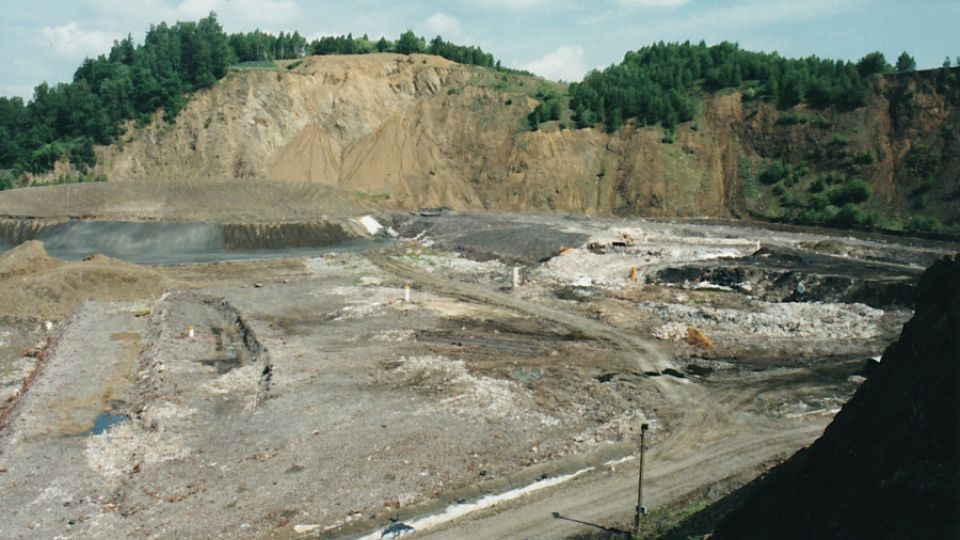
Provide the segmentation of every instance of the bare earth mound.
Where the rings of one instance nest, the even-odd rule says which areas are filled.
[[[167,278],[154,270],[97,254],[83,261],[66,263],[48,257],[41,242],[30,241],[0,256],[0,316],[21,319],[57,319],[66,317],[84,302],[95,299],[107,301],[125,301],[140,300],[160,296],[168,287],[185,285]]]
[[[5,280],[14,276],[38,272],[59,266],[63,263],[48,256],[42,243],[38,241],[28,241],[0,255],[0,280]]]

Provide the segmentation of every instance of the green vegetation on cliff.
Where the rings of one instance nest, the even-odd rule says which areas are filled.
[[[189,93],[212,86],[237,64],[260,66],[276,60],[300,58],[308,54],[363,54],[385,52],[433,54],[461,63],[500,69],[493,56],[474,46],[461,46],[445,41],[439,35],[429,42],[410,31],[405,32],[394,42],[382,38],[376,42],[351,36],[323,37],[309,43],[297,32],[274,35],[259,31],[229,35],[224,32],[215,13],[196,22],[179,22],[169,27],[165,22],[150,27],[142,44],[136,45],[130,36],[115,43],[108,54],[86,59],[76,71],[72,82],[53,86],[43,83],[35,88],[33,99],[26,105],[21,98],[0,97],[0,170],[10,171],[0,189],[12,187],[11,174],[15,179],[26,173],[41,174],[52,170],[55,163],[65,157],[82,176],[96,164],[93,144],[111,144],[120,134],[124,122],[132,120],[146,123],[160,110],[167,120],[173,120],[186,103]]]
[[[602,123],[609,132],[615,131],[626,120],[635,119],[642,125],[660,124],[669,129],[678,123],[692,120],[697,109],[698,94],[704,91],[716,92],[728,88],[746,87],[746,96],[767,99],[786,109],[803,102],[817,108],[836,107],[843,110],[864,106],[867,96],[866,77],[892,70],[881,53],[870,53],[857,63],[821,59],[814,56],[803,59],[787,59],[775,54],[745,51],[733,43],[725,42],[709,47],[701,41],[698,45],[661,42],[626,54],[622,63],[588,74],[583,81],[570,86],[571,105],[579,128]],[[910,57],[905,52],[897,66],[904,71],[913,70]]]
[[[484,157],[502,165],[511,148],[545,151],[550,145],[584,161],[584,175],[573,189],[547,185],[568,172],[558,169],[535,177],[534,190],[554,191],[542,197],[552,209],[556,198],[584,191],[564,203],[593,211],[635,214],[740,215],[802,223],[938,232],[960,230],[957,143],[960,102],[959,70],[941,69],[916,72],[913,57],[903,52],[892,68],[881,53],[870,53],[857,62],[783,58],[775,53],[744,52],[735,44],[658,43],[626,54],[623,61],[566,86],[502,67],[491,55],[476,47],[455,45],[438,36],[430,41],[407,30],[394,41],[350,34],[308,40],[297,32],[225,34],[214,14],[198,21],[153,25],[140,45],[127,38],[116,42],[108,54],[83,61],[69,84],[38,85],[32,100],[0,98],[0,190],[62,178],[89,179],[98,159],[94,146],[114,144],[121,137],[134,148],[142,133],[130,127],[145,125],[161,117],[172,123],[194,91],[209,88],[232,71],[273,70],[278,84],[287,84],[281,72],[317,70],[323,62],[304,62],[304,55],[354,55],[386,52],[431,54],[476,67],[447,87],[438,106],[465,112],[459,122],[484,126],[484,137],[496,126],[510,125],[497,150]],[[521,161],[494,174],[486,164],[479,177],[503,179],[550,167],[540,156],[536,164]],[[189,128],[189,118],[160,130],[161,135]],[[726,194],[702,206],[712,187],[722,186]],[[104,161],[96,172],[108,171],[111,150],[103,150]],[[610,134],[568,130],[601,127]],[[606,200],[602,198],[612,184],[619,185]],[[449,155],[462,157],[464,148],[454,148]],[[543,128],[550,137],[527,132]]]

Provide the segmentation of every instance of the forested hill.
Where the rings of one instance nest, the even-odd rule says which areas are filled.
[[[627,215],[752,217],[831,226],[960,233],[960,68],[919,71],[906,51],[891,66],[881,53],[871,53],[854,62],[746,51],[731,43],[659,43],[626,53],[623,61],[566,86],[506,68],[483,50],[404,32],[395,41],[349,35],[308,41],[297,32],[226,34],[213,14],[199,21],[153,25],[139,45],[129,37],[116,42],[108,54],[83,61],[70,83],[38,86],[32,101],[0,97],[0,188],[100,179],[219,178],[247,177],[318,182],[368,194],[397,207],[433,206],[514,211],[553,211]]]
[[[788,59],[773,54],[745,51],[728,41],[708,48],[702,41],[699,45],[662,43],[626,53],[623,63],[588,74],[582,82],[571,85],[569,92],[577,126],[584,127],[602,123],[609,132],[615,131],[625,120],[634,119],[645,125],[661,124],[669,129],[679,123],[692,120],[697,110],[697,97],[701,91],[715,92],[730,88],[744,88],[746,98],[765,98],[784,110],[804,102],[819,110],[834,106],[843,111],[865,106],[868,93],[866,79],[876,74],[894,71],[880,52],[868,54],[856,63],[816,58]],[[900,72],[914,71],[916,64],[906,51],[898,60],[896,70]]]
[[[382,38],[374,42],[366,36],[355,38],[351,35],[323,37],[310,42],[295,32],[275,35],[259,31],[229,35],[224,32],[215,15],[211,15],[196,22],[161,23],[150,28],[142,44],[135,44],[130,36],[115,43],[108,54],[86,59],[76,71],[72,82],[53,86],[43,83],[36,87],[32,101],[26,105],[20,98],[0,97],[0,172],[0,189],[13,187],[15,179],[25,173],[39,174],[51,170],[58,160],[67,157],[74,168],[81,172],[89,170],[97,162],[92,146],[110,144],[116,140],[125,121],[136,120],[143,124],[149,122],[158,110],[169,121],[175,118],[192,92],[212,86],[232,69],[257,68],[276,60],[296,59],[311,55],[360,54],[383,52],[435,54],[456,62],[499,69],[500,65],[492,55],[477,47],[456,45],[437,37],[428,42],[411,31],[403,32],[395,42]]]

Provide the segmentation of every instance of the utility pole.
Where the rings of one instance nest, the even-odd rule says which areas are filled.
[[[640,455],[638,489],[638,498],[636,507],[636,511],[634,519],[634,528],[636,536],[640,537],[641,531],[641,516],[646,513],[646,509],[643,505],[643,475],[644,461],[645,439],[645,433],[650,426],[646,423],[642,423],[641,428]]]

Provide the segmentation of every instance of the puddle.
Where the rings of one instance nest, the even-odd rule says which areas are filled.
[[[93,427],[88,431],[92,435],[97,435],[105,432],[115,425],[128,420],[127,415],[119,415],[108,413],[103,413],[96,417]]]

